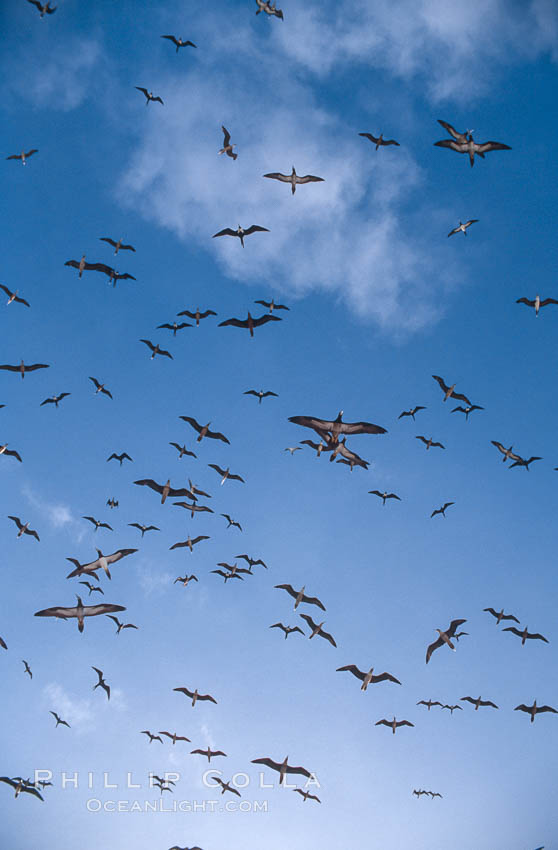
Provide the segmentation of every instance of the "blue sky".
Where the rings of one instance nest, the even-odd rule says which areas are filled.
[[[10,847],[116,847],[289,848],[361,846],[379,849],[527,850],[558,845],[552,753],[558,742],[558,722],[550,713],[530,719],[512,708],[521,702],[558,705],[555,676],[556,428],[556,307],[544,307],[538,318],[515,299],[556,296],[555,180],[557,3],[490,0],[451,7],[440,1],[283,3],[284,22],[258,15],[252,2],[118,4],[63,2],[43,21],[31,4],[8,0],[1,8],[4,155],[39,148],[27,165],[3,161],[3,283],[32,304],[1,306],[2,363],[43,362],[51,367],[25,377],[0,372],[0,442],[21,453],[24,463],[0,456],[3,569],[0,633],[9,647],[1,655],[4,776],[52,770],[44,804],[2,786],[5,835]],[[251,811],[88,812],[87,801],[156,801],[160,792],[148,788],[148,773],[180,772],[180,781],[164,803],[218,799],[202,782],[207,762],[189,752],[209,745],[227,752],[215,769],[251,778],[241,797]],[[81,586],[67,580],[68,557],[91,561],[97,548],[138,548],[100,580],[107,601],[127,606],[122,618],[139,626],[115,636],[112,621],[92,617],[80,636],[75,622],[33,618],[35,610],[72,603]],[[341,408],[347,421],[367,420],[388,428],[386,436],[357,436],[347,441],[371,466],[352,471],[309,452],[283,452],[313,434],[287,422],[300,413],[332,419]],[[321,806],[277,787],[261,788],[253,758],[286,756],[317,773]],[[322,599],[326,626],[339,646],[268,630],[271,623],[304,624],[277,584],[288,582]],[[132,481],[170,478],[175,487],[192,481],[211,494],[213,514],[190,516]],[[437,118],[512,147],[475,163],[432,144],[445,136]],[[292,308],[255,334],[216,326],[272,297]],[[243,552],[264,559],[270,568],[227,585],[209,571]],[[503,607],[550,641],[521,643],[482,612]],[[468,619],[455,654],[441,648],[425,666],[425,648],[451,619]],[[137,277],[109,288],[103,275],[63,267],[83,254]],[[361,694],[357,679],[335,668],[349,663],[395,674],[403,686],[382,683]],[[174,337],[156,326],[197,305],[219,314]],[[464,421],[430,375],[440,375],[485,408]],[[415,706],[420,698],[455,703],[468,694],[494,700],[501,708],[449,712]],[[291,190],[260,175],[293,167],[325,181]],[[507,468],[490,440],[542,458],[529,470]],[[179,416],[188,414],[226,434],[231,445],[196,438]],[[270,228],[245,240],[211,239],[213,232],[239,224]],[[142,729],[178,731],[193,744],[148,743]],[[185,685],[214,695],[219,703],[191,705],[172,688]],[[230,130],[239,159],[219,157],[222,123]],[[220,483],[208,462],[230,467],[247,481]],[[38,531],[42,541],[15,537],[14,513]],[[362,131],[397,139],[402,146],[373,150]],[[122,237],[137,249],[115,256],[100,236]],[[416,724],[393,735],[375,721],[395,716]],[[189,535],[209,534],[191,553],[168,548]],[[150,359],[141,337],[161,343],[174,357]],[[176,33],[198,44],[175,53],[163,33]],[[94,664],[113,688],[110,703],[95,685]],[[198,457],[179,460],[168,441],[184,442]],[[135,85],[150,88],[166,102],[147,106]],[[242,394],[251,387],[279,393],[262,403]],[[469,217],[479,219],[466,236],[445,234]],[[383,506],[370,489],[395,491],[402,499]],[[107,383],[115,400],[94,393],[90,374]],[[115,531],[93,531],[83,514],[110,522]],[[414,787],[441,792],[443,800],[413,799]],[[39,402],[62,391],[72,393],[57,409]],[[61,772],[78,773],[80,788],[62,788]],[[111,452],[128,451],[134,464],[106,463]],[[423,449],[418,434],[442,441],[447,450]],[[417,403],[426,406],[414,422],[397,416]],[[185,589],[172,581],[187,572],[199,577]],[[127,523],[159,525],[143,538]],[[244,532],[227,528],[221,511],[241,522]],[[429,513],[452,500],[445,520]],[[54,728],[53,709],[73,728]],[[104,771],[118,788],[102,788]],[[127,772],[141,789],[126,788]]]

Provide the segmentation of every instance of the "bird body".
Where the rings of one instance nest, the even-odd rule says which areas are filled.
[[[386,719],[382,719],[375,723],[375,725],[384,725],[391,729],[393,734],[395,735],[396,729],[400,727],[405,726],[414,727],[414,724],[406,720],[396,721],[395,716],[392,721]]]
[[[291,175],[287,175],[277,172],[264,174],[263,176],[267,178],[275,179],[281,182],[290,183],[291,187],[291,191],[293,195],[295,194],[297,185],[305,184],[311,182],[324,182],[324,178],[317,177],[312,175],[298,176],[293,165]]]
[[[558,714],[557,710],[549,706],[545,705],[541,706],[537,706],[536,699],[531,707],[524,704],[521,704],[514,708],[514,710],[520,710],[525,712],[530,715],[530,722],[533,723],[537,713],[542,713],[549,712]]]
[[[428,663],[433,652],[445,643],[449,648],[455,651],[455,647],[450,639],[455,636],[456,631],[459,626],[466,622],[466,619],[460,619],[451,621],[450,625],[445,632],[439,629],[436,629],[440,637],[427,647],[426,658],[426,663]]]
[[[371,667],[367,672],[361,671],[356,665],[352,664],[337,668],[337,672],[346,671],[351,672],[354,676],[362,681],[361,690],[366,691],[370,683],[375,684],[384,681],[390,681],[394,683],[401,684],[401,682],[389,673],[384,672],[375,676],[373,675],[374,667]]]
[[[511,148],[507,145],[502,143],[490,141],[479,144],[475,142],[472,135],[472,131],[467,131],[464,133],[459,133],[447,122],[438,119],[438,122],[449,132],[452,137],[451,139],[446,139],[433,143],[437,146],[447,148],[459,153],[468,155],[471,167],[474,166],[475,155],[484,158],[485,153],[497,150],[510,150]]]
[[[358,135],[366,138],[375,145],[376,152],[380,146],[400,146],[398,142],[394,140],[386,140],[383,138],[383,134],[381,134],[377,137],[373,136],[371,133],[363,132]]]
[[[275,585],[275,589],[284,589],[291,597],[295,599],[294,609],[296,609],[301,602],[308,604],[313,604],[325,611],[326,609],[318,598],[314,597],[305,596],[305,585],[298,591],[294,590],[290,584]]]
[[[225,154],[235,161],[238,155],[232,151],[236,145],[230,143],[230,134],[226,128],[223,125],[221,128],[224,134],[223,147],[219,150],[218,154]]]
[[[282,321],[280,317],[275,316],[269,313],[262,316],[254,318],[248,310],[247,319],[243,320],[235,318],[232,318],[219,323],[219,327],[230,326],[248,329],[251,337],[254,337],[254,328],[259,327],[271,321]]]
[[[185,687],[177,687],[172,690],[183,693],[186,696],[192,699],[192,708],[196,703],[198,701],[209,701],[215,704],[218,702],[210,695],[206,694],[199,694],[197,688],[193,691],[192,691]]]
[[[149,106],[150,101],[159,102],[164,106],[164,103],[160,96],[153,96],[153,92],[149,92],[146,88],[137,86],[134,87],[145,95],[146,99],[146,106]]]
[[[88,616],[93,616],[126,610],[124,606],[109,604],[102,604],[91,606],[84,606],[80,598],[77,594],[77,605],[74,607],[65,607],[57,606],[36,612],[34,616],[47,617],[54,617],[62,619],[73,618],[77,618],[78,622],[78,629],[80,633],[84,631],[84,618]]]
[[[237,237],[240,239],[242,247],[244,247],[244,238],[256,232],[270,232],[267,228],[257,225],[252,225],[245,229],[239,224],[237,229],[226,228],[214,234],[212,238],[214,238],[226,235]]]
[[[448,233],[448,237],[457,233],[462,232],[467,237],[467,229],[474,223],[479,222],[475,218],[464,223],[460,221],[458,226],[453,229]]]

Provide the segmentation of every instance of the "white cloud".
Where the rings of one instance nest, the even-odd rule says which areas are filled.
[[[139,572],[139,586],[147,597],[154,595],[161,595],[171,584],[174,578],[172,574],[168,572],[162,572],[156,568],[150,566],[140,565],[137,568]]]
[[[49,710],[55,711],[61,719],[67,721],[72,729],[79,733],[91,730],[95,725],[95,712],[91,698],[81,699],[70,696],[64,688],[56,683],[49,683],[43,689],[43,701]]]
[[[60,503],[50,503],[46,501],[38,494],[28,486],[24,486],[21,491],[30,505],[41,513],[55,530],[71,529],[77,542],[81,542],[85,532],[82,525],[74,515],[68,506]]]

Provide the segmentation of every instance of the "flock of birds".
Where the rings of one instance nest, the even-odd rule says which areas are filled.
[[[328,453],[330,461],[368,469],[369,463],[347,445],[347,439],[362,435],[384,435],[387,428],[366,421],[344,422],[342,410],[330,420],[310,415],[291,416],[289,422],[311,431],[313,436],[283,450],[292,456],[305,445],[319,456]],[[138,625],[121,621],[117,615],[127,610],[124,605],[104,602],[85,604],[76,592],[76,605],[56,605],[36,611],[36,618],[76,619],[79,633],[84,631],[86,618],[105,616],[115,624],[117,636],[125,629],[138,630]],[[86,563],[68,556],[73,568],[66,579],[75,579],[92,594],[106,594],[100,583],[103,574],[110,580],[112,567],[137,552],[138,548],[120,548],[107,555],[97,547],[97,558]],[[200,503],[212,497],[189,480],[188,487],[150,479],[138,479],[132,483],[155,492],[163,506],[167,499],[179,499],[172,503],[190,513],[192,520],[197,513],[215,513],[209,505]],[[508,145],[498,142],[475,142],[472,129],[459,133],[448,121],[438,121],[450,136],[435,145],[468,156],[472,168],[476,157],[483,159],[487,152],[510,150]],[[324,627],[325,620],[316,623],[310,613],[301,613],[299,626],[277,622],[268,627],[282,631],[285,640],[296,633],[311,639],[319,637],[337,649],[337,641]],[[262,299],[254,302],[268,311],[256,318],[248,311],[246,319],[228,318],[218,325],[247,329],[253,338],[255,329],[282,319],[275,313],[289,310],[289,306]],[[211,572],[225,580],[243,581],[254,574],[254,566],[269,567],[262,559],[240,553],[232,564],[220,561]],[[459,630],[468,620],[457,617],[444,629],[436,628],[437,638],[426,647],[426,665],[436,650],[445,647],[456,652],[456,642],[469,633]],[[376,673],[373,665],[363,670],[353,663],[336,667],[337,672],[348,672],[360,682],[361,691],[384,682],[401,685],[401,681],[389,672]],[[104,262],[88,262],[83,254],[80,260],[70,259],[64,264],[78,271],[80,279],[85,271],[101,272],[114,287],[119,280],[137,280],[131,273],[119,271]],[[530,632],[515,615],[489,607],[483,610],[494,618],[498,626],[506,620],[517,624],[502,629],[521,639],[522,647],[529,641],[550,642],[540,632]],[[443,402],[461,402],[450,411],[460,413],[468,420],[472,412],[485,410],[438,375],[432,375],[443,394]],[[173,320],[156,326],[171,332],[174,340],[176,333],[217,315],[214,310],[197,308],[179,311]],[[462,712],[464,702],[478,708],[500,708],[493,700],[467,695],[454,704],[422,698],[415,705]],[[262,756],[251,761],[278,773],[282,785],[290,774],[312,778],[312,770]],[[52,783],[0,775],[0,781],[14,789],[16,798],[25,792],[43,801],[44,788]],[[287,582],[274,585],[293,599],[295,613],[301,604],[325,612],[327,608],[318,597],[307,594],[305,585],[297,589]],[[212,422],[202,423],[189,414],[179,417],[197,434],[196,443],[211,439],[230,445],[230,441],[222,432],[211,429]],[[293,165],[291,173],[269,172],[262,177],[289,184],[294,197],[298,186],[324,181],[316,175],[298,175]],[[528,471],[531,463],[542,458],[533,456],[525,458],[496,440],[492,441],[505,462]],[[212,238],[227,236],[238,238],[243,248],[245,237],[270,230],[254,223],[250,227],[222,228]],[[218,704],[215,697],[189,684],[173,688],[195,705],[204,702]],[[174,747],[179,742],[191,743],[188,737],[176,732],[140,730],[150,744],[167,738]],[[539,713],[558,713],[557,709],[533,700],[532,705],[521,703],[513,709],[527,714],[532,724]],[[211,462],[206,465],[218,475],[221,487],[228,482],[246,483],[242,475]],[[0,364],[0,369],[22,376],[50,366],[42,363]],[[375,720],[375,726],[384,726],[395,735],[400,728],[416,726],[412,721],[395,717]],[[17,515],[7,517],[17,527],[17,538],[29,536],[40,542],[39,533]],[[201,534],[170,545],[170,550],[187,549],[190,553],[210,536]],[[268,0],[256,0],[259,13],[283,20],[283,12]],[[217,154],[237,160],[229,131],[222,125],[223,143]],[[105,235],[99,239],[114,248],[114,254],[137,251],[134,246]],[[146,338],[138,340],[148,347],[152,361],[157,355],[173,360],[172,353]],[[359,133],[373,144],[377,152],[381,146],[400,146],[397,141],[368,133]],[[4,284],[0,288],[8,298],[7,305],[18,304],[30,308],[29,302]],[[224,750],[195,747],[190,753],[207,758],[228,758]],[[111,689],[101,668],[92,667],[98,678],[92,690],[102,689],[110,701]],[[517,301],[538,310],[558,300],[537,296],[533,299],[521,298]],[[275,391],[251,388],[243,393],[259,400],[279,397]],[[198,47],[191,40],[169,35],[160,36],[175,45],[177,55],[182,47]],[[93,525],[95,532],[114,530],[109,523],[87,514],[82,518]],[[367,491],[386,503],[401,500],[401,495],[377,489]],[[96,377],[89,376],[95,392],[113,399],[112,391]],[[24,165],[39,151],[33,148],[7,157]],[[179,459],[198,456],[184,444],[170,442]],[[427,450],[446,447],[431,436],[415,435]],[[52,15],[57,8],[37,0],[30,0],[42,17]],[[153,774],[153,782],[162,792],[173,792],[173,782]],[[141,533],[160,532],[158,525],[133,522],[127,524]],[[39,403],[56,407],[72,393],[63,391]],[[135,86],[145,97],[145,104],[165,102],[146,87]],[[398,419],[414,418],[427,407],[418,404],[400,413]],[[0,444],[0,455],[24,462],[19,451]],[[129,453],[111,453],[106,462],[134,463]],[[464,234],[478,219],[471,219],[453,228],[447,235]],[[228,792],[241,796],[236,787],[215,776],[223,794]],[[199,578],[187,572],[173,581],[185,587]],[[446,510],[456,503],[448,500],[429,515],[446,518]],[[241,525],[227,513],[221,513],[229,529],[243,530]],[[301,787],[294,790],[304,801],[321,799]],[[441,793],[414,788],[412,795],[443,798]],[[72,727],[55,710],[51,710],[56,726]],[[112,496],[106,503],[110,509],[118,508],[119,501]],[[24,671],[32,680],[33,674],[28,662],[23,659]],[[0,636],[0,647],[7,651],[6,641]],[[244,561],[247,567],[240,567],[236,561]],[[189,850],[175,846],[172,850]]]

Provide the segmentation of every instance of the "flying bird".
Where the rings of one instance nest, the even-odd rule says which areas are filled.
[[[161,355],[166,356],[171,359],[173,359],[172,355],[168,351],[161,349],[158,343],[155,346],[150,340],[144,339],[140,339],[140,341],[148,346],[152,352],[150,359],[154,359],[157,354]]]
[[[311,639],[317,635],[318,635],[330,642],[332,646],[336,648],[337,645],[332,635],[323,630],[322,627],[325,621],[323,621],[319,624],[316,624],[309,615],[304,614],[300,614],[301,618],[304,619],[311,630],[311,633],[308,638]]]
[[[387,499],[392,499],[401,500],[400,497],[393,493],[382,492],[378,490],[372,490],[367,492],[370,494],[376,495],[383,500],[384,507]]]
[[[173,747],[177,741],[191,742],[190,739],[184,736],[179,736],[176,732],[172,733],[165,731],[159,731],[159,735],[163,735],[169,738],[172,741]]]
[[[270,391],[264,391],[262,390],[258,391],[251,389],[253,390],[246,391],[242,394],[253,395],[259,399],[259,404],[261,404],[262,399],[268,397],[278,397],[277,393]]]
[[[549,706],[545,705],[541,706],[537,706],[536,699],[531,707],[524,704],[521,704],[514,708],[514,710],[520,710],[525,712],[530,715],[530,722],[533,723],[537,713],[549,712],[558,714],[557,710]]]
[[[19,372],[23,380],[26,373],[29,372],[35,371],[39,369],[49,368],[49,365],[45,364],[35,364],[25,365],[23,359],[19,365],[10,365],[8,364],[0,365],[0,370],[4,370],[14,372]]]
[[[98,558],[94,561],[83,565],[73,558],[67,558],[70,562],[74,564],[76,568],[66,577],[69,578],[86,573],[94,573],[99,569],[103,569],[109,579],[112,579],[108,568],[111,564],[116,563],[125,557],[138,551],[137,549],[120,549],[111,554],[106,556],[97,548]]]
[[[0,782],[3,782],[15,789],[15,797],[17,798],[21,792],[31,793],[43,801],[44,799],[37,789],[32,785],[27,783],[22,779],[18,777],[13,779],[4,776],[0,776]]]
[[[107,500],[106,505],[110,507],[111,509],[118,508],[119,506],[119,502],[113,497],[112,497]]]
[[[22,462],[22,459],[18,452],[14,450],[9,450],[7,447],[7,443],[0,446],[0,455],[4,455],[7,457],[14,457],[20,462]]]
[[[491,442],[503,455],[502,463],[508,460],[518,461],[522,460],[519,455],[512,453],[513,446],[510,446],[507,450],[500,442],[492,440]]]
[[[453,408],[451,412],[460,412],[464,413],[467,421],[470,413],[475,410],[484,410],[484,407],[474,404],[466,407],[460,406]]]
[[[147,730],[144,730],[139,733],[142,734],[146,734],[149,738],[149,743],[152,743],[153,740],[158,740],[162,745],[163,743],[162,739],[159,735],[155,734],[154,734]]]
[[[392,729],[393,734],[395,734],[397,728],[404,726],[414,727],[414,724],[406,720],[396,721],[395,716],[392,721],[385,719],[380,720],[374,724],[377,725],[383,725],[388,727]]]
[[[24,672],[28,674],[31,680],[33,677],[32,672],[27,661],[22,659],[22,663],[24,664]]]
[[[306,776],[308,779],[313,775],[305,767],[288,765],[288,755],[281,764],[268,757],[264,757],[251,760],[251,763],[264,765],[280,773],[280,778],[279,783],[284,785],[287,774],[294,774]]]
[[[497,150],[511,150],[510,146],[502,143],[491,141],[485,142],[480,144],[475,142],[472,135],[472,131],[467,131],[464,133],[459,133],[448,123],[438,119],[438,121],[450,134],[454,138],[450,139],[446,139],[433,143],[437,146],[450,149],[461,154],[468,154],[471,167],[473,167],[475,155],[484,158],[485,153]]]
[[[177,687],[172,690],[183,693],[186,696],[192,699],[192,706],[194,706],[197,701],[209,701],[217,705],[217,701],[210,695],[206,694],[199,694],[197,689],[193,692],[185,687]]]
[[[324,611],[326,610],[324,606],[318,598],[306,596],[304,592],[306,587],[304,586],[298,591],[294,590],[290,584],[281,584],[274,586],[277,589],[284,589],[291,597],[295,599],[294,609],[296,609],[301,602],[308,604],[314,604]]]
[[[178,324],[175,320],[173,323],[164,323],[158,326],[157,325],[157,329],[168,329],[172,331],[175,338],[177,331],[189,327],[193,326],[189,323],[183,322]]]
[[[188,310],[184,310],[177,314],[179,316],[186,316],[190,318],[195,319],[196,323],[196,327],[199,327],[200,321],[210,316],[215,316],[217,315],[214,311],[209,309],[204,311],[205,312],[200,312],[199,308],[196,308],[196,311],[193,313]]]
[[[529,472],[529,465],[533,462],[542,459],[541,457],[533,456],[528,459],[524,459],[520,457],[513,463],[509,465],[509,469],[516,467],[524,467]]]
[[[387,433],[386,429],[380,426],[366,422],[358,422],[350,423],[342,421],[343,411],[341,410],[335,420],[325,420],[311,416],[299,416],[289,417],[289,421],[293,423],[305,427],[311,428],[317,432],[324,441],[328,442],[326,436],[329,432],[331,435],[331,441],[334,445],[338,443],[340,434],[348,435],[359,434],[382,434]]]
[[[464,697],[459,699],[468,702],[475,706],[475,711],[477,711],[479,707],[492,707],[498,710],[498,706],[494,703],[488,700],[482,700],[480,696],[476,699],[469,696]]]
[[[18,290],[12,292],[9,288],[4,285],[0,284],[0,289],[4,291],[8,297],[7,306],[13,302],[20,303],[30,308],[29,302],[22,298],[17,295]]]
[[[32,536],[36,538],[36,540],[40,542],[39,534],[34,530],[29,528],[29,522],[23,524],[19,518],[15,516],[8,516],[16,525],[19,530],[17,536],[19,539],[24,534]]]
[[[354,676],[362,681],[361,690],[366,691],[369,684],[375,684],[384,681],[390,681],[401,685],[401,682],[392,675],[386,672],[373,676],[374,667],[372,667],[366,672],[361,671],[356,665],[352,664],[337,668],[337,672],[347,671],[352,673]]]
[[[441,449],[445,449],[445,446],[439,442],[435,442],[432,438],[427,439],[423,436],[417,436],[414,438],[418,439],[426,445],[427,452],[431,447],[440,447]]]
[[[468,398],[464,394],[456,393],[454,387],[455,389],[456,384],[449,386],[444,382],[444,379],[439,376],[433,375],[434,381],[435,379],[444,393],[444,402],[446,401],[451,397],[457,400],[463,401],[469,406],[473,405]]]
[[[164,103],[160,96],[154,96],[152,92],[149,92],[146,88],[142,87],[135,86],[136,89],[140,91],[145,95],[146,99],[146,106],[148,106],[150,101],[159,102],[164,106]]]
[[[230,143],[231,136],[228,130],[223,126],[221,128],[224,134],[223,147],[219,150],[218,154],[225,154],[235,160],[238,156],[233,150],[236,145]]]
[[[276,9],[276,0],[270,1],[272,0],[256,0],[257,6],[258,4],[258,9],[255,14],[259,15],[262,11],[269,16],[275,16],[282,20],[283,20],[283,14],[282,10]]]
[[[192,553],[193,549],[193,546],[199,542],[206,539],[210,539],[210,537],[206,535],[200,535],[192,539],[189,535],[186,541],[176,543],[171,546],[170,550],[187,547]]]
[[[134,276],[128,273],[120,273],[113,268],[103,263],[96,263],[90,264],[86,263],[85,266],[86,270],[94,270],[106,274],[109,278],[109,283],[112,282],[115,288],[118,280],[126,279],[137,280]],[[73,265],[73,263],[67,263],[67,265]]]
[[[445,519],[445,512],[448,507],[451,506],[455,504],[454,502],[448,502],[443,505],[443,506],[439,508],[434,510],[431,514],[431,518],[438,514],[442,514]]]
[[[148,487],[161,495],[161,504],[164,504],[169,495],[172,498],[192,495],[191,491],[184,488],[171,488],[169,478],[165,485],[159,484],[151,479],[143,479],[133,482],[135,485]]]
[[[50,2],[43,3],[38,0],[27,0],[37,8],[40,13],[40,17],[43,18],[45,14],[49,15],[54,13],[57,7],[50,6]]]
[[[208,512],[213,513],[213,510],[207,506],[203,505],[198,505],[194,502],[190,504],[186,502],[174,502],[173,505],[178,506],[190,511],[191,517],[193,519],[195,512]]]
[[[89,592],[89,596],[94,592],[98,592],[104,595],[104,592],[100,586],[96,586],[92,585],[89,581],[80,581],[77,583],[79,583],[87,587]]]
[[[428,663],[433,652],[445,644],[455,652],[455,647],[451,641],[451,638],[455,636],[456,631],[458,627],[467,621],[466,619],[458,619],[451,621],[449,628],[445,632],[439,629],[434,629],[439,633],[439,637],[431,644],[427,647],[426,656],[426,663]]]
[[[239,475],[231,473],[229,467],[225,470],[216,464],[208,464],[209,467],[213,469],[222,477],[221,484],[222,486],[226,480],[236,480],[245,483],[243,478]]]
[[[173,35],[162,35],[161,38],[168,39],[176,45],[176,54],[181,47],[190,46],[196,48],[195,44],[189,40],[184,40],[180,37],[177,37]]]
[[[116,241],[109,237],[100,237],[100,241],[104,241],[108,243],[115,248],[114,254],[117,255],[119,250],[129,250],[135,253],[135,249],[132,245],[124,244],[122,238]]]
[[[270,626],[269,628],[279,628],[284,632],[285,636],[285,641],[291,633],[299,632],[304,636],[304,632],[298,626],[294,627],[286,626],[280,622]]]
[[[26,161],[29,157],[38,152],[38,149],[32,149],[27,152],[21,151],[21,153],[8,156],[5,160],[14,160],[18,159],[22,161],[22,165],[26,165]]]
[[[146,532],[153,530],[160,531],[160,529],[153,525],[145,526],[147,525],[142,525],[136,522],[132,523],[128,523],[129,526],[134,527],[141,531],[142,539]]]
[[[125,459],[133,463],[133,459],[125,452],[118,454],[113,452],[107,459],[107,463],[108,462],[113,459],[118,460],[121,467],[123,462]]]
[[[230,445],[230,441],[220,432],[212,432],[209,428],[210,422],[203,426],[198,423],[194,418],[186,416],[180,416],[179,418],[191,425],[198,434],[197,442],[201,442],[204,437],[220,440]]]
[[[184,587],[186,587],[190,581],[195,580],[194,581],[198,582],[198,578],[195,575],[191,574],[193,575],[182,577],[177,577],[174,581],[173,583],[182,583]]]
[[[39,406],[43,406],[47,404],[51,403],[55,404],[56,409],[58,406],[60,401],[72,393],[64,392],[56,396],[53,396],[44,400]]]
[[[293,455],[296,451],[301,450],[302,450],[299,445],[295,447],[287,447],[283,450],[286,452],[290,452],[290,455],[293,456]]]
[[[240,524],[239,523],[235,521],[227,514],[221,513],[223,514],[219,514],[226,519],[228,523],[227,528],[233,527],[237,527],[242,533],[242,528]]]
[[[282,321],[280,317],[275,316],[269,313],[256,318],[252,317],[250,312],[248,310],[247,319],[243,320],[235,318],[231,318],[220,323],[219,322],[219,327],[231,326],[239,328],[245,328],[249,330],[251,337],[254,337],[254,328],[264,325],[271,321]]]
[[[426,407],[419,405],[417,405],[407,411],[403,411],[399,416],[398,419],[408,416],[412,417],[413,421],[415,420],[415,415],[418,411],[426,409]]]
[[[95,527],[95,532],[100,528],[105,528],[109,530],[113,531],[112,527],[107,523],[99,521],[91,516],[82,516],[82,518],[91,522]]]
[[[462,706],[456,705],[450,705],[444,704],[443,706],[442,704],[442,709],[449,709],[452,716],[454,710],[463,710]]]
[[[308,791],[305,791],[299,788],[294,788],[293,791],[300,794],[303,798],[304,803],[309,799],[314,800],[321,804],[321,800],[317,796],[312,794]]]
[[[51,713],[55,719],[56,721],[56,728],[60,725],[65,725],[69,728],[71,728],[69,723],[68,723],[60,718],[58,714],[54,711],[50,710],[49,713]]]
[[[241,795],[238,790],[231,786],[229,782],[225,782],[216,776],[211,777],[221,786],[221,794],[225,794],[225,791],[229,791],[235,794],[240,797]]]
[[[297,184],[304,184],[312,182],[324,182],[324,178],[317,177],[312,175],[298,176],[293,165],[291,175],[287,175],[277,172],[264,174],[263,176],[267,178],[275,179],[281,182],[290,183],[291,185],[291,191],[294,196]]]
[[[94,383],[95,387],[95,392],[96,394],[100,392],[105,394],[112,399],[113,397],[110,391],[105,388],[105,383],[101,384],[96,378],[90,376],[89,379]]]
[[[374,137],[371,133],[363,132],[358,135],[368,139],[371,143],[375,144],[376,152],[380,146],[400,146],[398,142],[392,139],[390,140],[385,140],[382,133],[378,137]]]
[[[206,750],[198,749],[191,751],[191,754],[198,754],[206,756],[208,758],[208,762],[210,762],[212,757],[222,756],[225,757],[228,755],[222,751],[218,750],[214,751],[208,746]]]
[[[428,701],[422,700],[418,701],[415,705],[423,705],[427,706],[428,711],[430,711],[431,707],[438,705],[438,706],[442,707],[442,704],[438,701],[432,701],[430,698]]]
[[[526,640],[531,639],[536,639],[541,640],[544,642],[549,643],[548,639],[539,633],[528,633],[528,627],[526,627],[521,631],[515,627],[507,627],[502,630],[511,632],[516,635],[522,639],[522,646],[525,645]]]
[[[102,604],[91,606],[84,606],[79,596],[76,595],[78,601],[76,607],[66,607],[56,606],[36,612],[33,616],[46,617],[55,617],[60,619],[77,618],[78,622],[78,629],[81,633],[84,629],[84,618],[88,616],[94,616],[127,610],[124,606],[109,604]]]
[[[269,229],[258,225],[251,225],[249,228],[245,229],[238,225],[237,231],[230,228],[226,228],[214,234],[212,238],[214,238],[226,235],[237,237],[240,239],[242,247],[244,247],[244,238],[256,232],[269,232]]]
[[[94,690],[100,686],[104,689],[107,694],[107,699],[110,700],[110,686],[106,682],[103,677],[103,671],[96,667],[92,666],[92,669],[97,673],[98,677],[98,682],[94,685],[93,690]]]
[[[289,311],[290,309],[289,307],[284,305],[275,303],[274,298],[270,301],[260,300],[255,300],[254,303],[258,304],[267,308],[271,314],[275,310],[285,310]]]
[[[489,613],[496,618],[497,624],[498,626],[502,620],[512,620],[519,624],[520,622],[514,615],[508,614],[504,614],[504,608],[500,612],[496,612],[493,608],[489,607],[482,610]]]
[[[138,627],[133,624],[124,624],[115,616],[107,613],[107,617],[111,619],[116,624],[117,628],[116,635],[119,635],[122,629],[131,628],[138,630]]]
[[[516,303],[522,303],[526,305],[535,309],[535,314],[538,318],[540,308],[546,306],[550,304],[558,304],[558,300],[549,297],[541,301],[540,295],[537,294],[534,300],[531,300],[525,297],[517,299]]]
[[[261,558],[255,559],[245,554],[235,556],[236,558],[245,560],[249,564],[250,570],[254,566],[258,565],[262,565],[266,569],[268,568],[266,564]]]
[[[179,454],[179,460],[184,456],[191,456],[197,459],[197,455],[191,451],[187,450],[185,445],[182,446],[175,442],[169,442],[169,445],[173,446],[177,450]]]
[[[460,221],[458,226],[453,229],[448,233],[448,237],[457,233],[462,232],[467,236],[467,229],[474,223],[476,223],[480,220],[473,219],[463,223]]]

